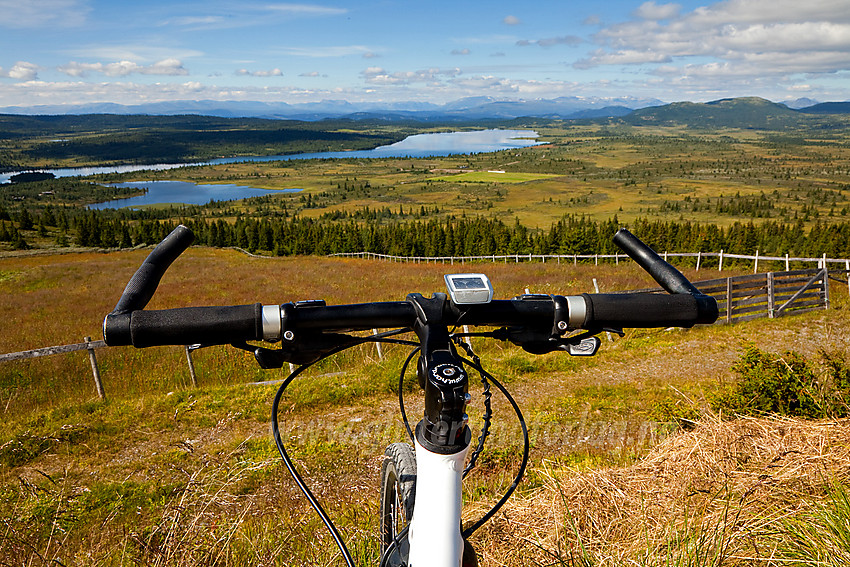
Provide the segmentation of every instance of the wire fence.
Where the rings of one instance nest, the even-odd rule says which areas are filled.
[[[725,260],[752,261],[755,276],[739,276],[693,282],[703,292],[716,297],[720,308],[718,323],[730,324],[760,317],[775,317],[785,314],[795,314],[829,307],[829,280],[846,281],[850,294],[850,260],[828,258],[825,254],[821,257],[762,256],[758,251],[752,255],[721,252],[673,253],[664,252],[661,256],[668,261],[674,258],[695,258],[697,271],[701,268],[704,259],[718,258],[718,271],[722,271]],[[360,258],[395,262],[459,264],[487,262],[545,262],[567,263],[611,261],[618,264],[621,259],[629,260],[626,254],[583,254],[555,255],[525,254],[458,256],[400,256],[366,252],[330,254],[334,257]],[[54,346],[0,355],[0,363],[37,358],[86,350],[88,354],[98,397],[105,399],[106,395],[97,362],[95,350],[108,346],[101,340],[92,341],[89,336],[81,343]],[[192,357],[193,346],[185,346],[185,355],[193,387],[197,387],[197,377]],[[786,272],[758,272],[760,262],[783,262]],[[816,263],[817,269],[790,271],[792,263]],[[829,265],[842,265],[844,269],[829,271]]]
[[[617,264],[622,260],[631,259],[625,254],[514,254],[459,256],[404,256],[383,254],[371,252],[351,252],[347,253],[336,253],[328,256],[381,260],[394,262],[458,264],[488,262],[538,262],[573,263],[593,261],[597,266],[600,261],[612,261]],[[788,254],[781,256],[764,255],[757,252],[753,255],[730,253],[722,250],[718,252],[664,252],[661,256],[668,261],[675,258],[692,258],[696,260],[696,270],[704,268],[704,260],[717,258],[717,271],[723,271],[724,261],[728,264],[730,260],[752,261],[754,273],[759,272],[759,263],[774,262],[784,263],[786,271],[791,271],[791,263],[814,264],[820,269],[830,264],[843,265],[846,270],[850,270],[850,259],[828,258],[826,254],[820,257],[792,257]]]

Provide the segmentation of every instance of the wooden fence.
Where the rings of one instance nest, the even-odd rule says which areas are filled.
[[[816,309],[828,309],[830,304],[829,287],[829,274],[826,268],[780,272],[773,272],[701,281],[694,284],[702,293],[713,296],[717,300],[720,313],[717,323],[728,323],[741,322],[764,317],[773,318],[790,314],[799,314]]]
[[[100,399],[105,400],[106,395],[96,358],[95,350],[107,347],[106,343],[102,340],[92,341],[90,337],[85,337],[84,342],[65,345],[47,347],[26,351],[4,354],[0,354],[0,362],[7,362],[30,359],[87,350],[96,390]],[[197,387],[197,377],[191,355],[193,347],[185,346],[184,348],[193,387]]]

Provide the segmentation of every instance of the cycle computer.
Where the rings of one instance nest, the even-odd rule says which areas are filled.
[[[493,289],[488,277],[484,274],[448,274],[444,276],[447,288],[452,301],[456,304],[485,304],[490,302],[493,297]]]

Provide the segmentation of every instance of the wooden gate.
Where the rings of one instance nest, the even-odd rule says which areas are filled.
[[[766,317],[772,318],[790,314],[796,314],[829,307],[829,281],[828,272],[826,268],[779,272],[774,272],[701,281],[694,284],[700,291],[716,298],[720,312],[718,323],[731,323]]]

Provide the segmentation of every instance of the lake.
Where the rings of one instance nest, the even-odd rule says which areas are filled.
[[[536,140],[538,133],[530,130],[487,129],[477,131],[423,134],[411,135],[400,142],[368,150],[307,153],[285,155],[220,158],[204,162],[181,164],[124,165],[104,167],[65,168],[32,170],[52,173],[57,177],[85,176],[98,174],[169,170],[182,167],[247,162],[289,161],[307,159],[421,157],[431,157],[489,152],[527,147],[539,144]],[[167,203],[205,204],[211,200],[229,200],[269,194],[269,191],[251,187],[231,185],[211,185],[201,186],[186,182],[155,182],[160,183],[183,183],[181,186],[158,186],[151,182],[142,182],[139,186],[148,188],[149,192],[143,196],[97,204],[89,207],[99,209]],[[193,187],[224,188],[220,193],[213,189],[200,189],[199,197],[192,198]],[[0,173],[0,183],[8,183],[12,175],[20,172]],[[131,184],[118,184],[118,186],[134,186]],[[216,196],[227,193],[227,197]]]
[[[57,177],[85,176],[104,173],[121,173],[150,170],[157,171],[200,165],[212,165],[256,161],[260,162],[308,159],[355,158],[416,157],[444,156],[458,154],[489,152],[537,145],[538,133],[530,130],[511,130],[492,129],[479,131],[423,134],[412,135],[397,143],[368,150],[308,153],[270,156],[257,156],[220,158],[204,162],[175,164],[120,165],[116,166],[46,169],[30,170],[53,173]],[[8,183],[12,175],[20,172],[0,173],[0,183]]]
[[[301,191],[301,189],[288,189],[277,191],[230,184],[199,184],[181,181],[146,181],[109,184],[116,187],[144,189],[149,190],[143,195],[89,205],[87,209],[112,209],[169,203],[180,204],[202,205],[207,203],[211,200],[222,201],[240,199],[257,196],[264,196],[278,192],[288,193]]]

